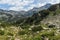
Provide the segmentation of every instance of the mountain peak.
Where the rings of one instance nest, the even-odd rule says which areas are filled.
[[[47,3],[47,4],[42,7],[49,8],[52,4],[51,3]]]

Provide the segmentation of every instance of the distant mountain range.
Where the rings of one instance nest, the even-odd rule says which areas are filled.
[[[0,9],[0,20],[9,21],[15,21],[20,19],[23,18],[32,16],[33,14],[39,12],[37,11],[48,9],[51,5],[52,4],[47,4],[43,6],[38,8],[34,7],[34,8],[26,12],[27,11],[15,11],[11,10],[7,11],[7,10]]]

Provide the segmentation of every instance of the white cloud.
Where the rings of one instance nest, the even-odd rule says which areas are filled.
[[[9,10],[14,10],[18,11],[23,10],[29,10],[33,8],[34,7],[40,7],[47,3],[51,3],[54,4],[59,2],[59,0],[37,0],[38,3],[35,3],[36,0],[0,0],[0,4],[4,4],[13,5],[15,6],[9,8]],[[23,7],[27,5],[31,5],[29,7],[25,8]],[[33,5],[33,3],[34,3],[34,4]]]
[[[52,4],[60,3],[59,2],[59,0],[50,0],[49,2]]]

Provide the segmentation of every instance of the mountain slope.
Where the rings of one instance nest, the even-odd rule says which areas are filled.
[[[9,11],[0,9],[0,15],[1,15],[0,18],[1,22],[2,20],[8,22],[15,22],[20,19],[29,17],[41,10],[48,9],[51,5],[52,4],[47,4],[39,8],[34,8],[26,12],[27,11],[15,11],[11,10]],[[1,14],[1,13],[2,13],[3,14]]]
[[[42,22],[45,18],[47,21],[46,17],[47,18],[51,16],[52,20],[54,15],[59,15],[60,11],[59,12],[60,8],[59,10],[60,6],[59,7],[60,4],[56,4],[54,5],[53,5],[47,9],[46,10],[42,10],[35,13],[30,17],[23,19],[25,20],[21,23],[26,24],[26,23],[29,24],[39,24],[41,20]],[[18,20],[17,24],[19,22]]]
[[[6,23],[8,22],[2,23],[0,23],[0,40],[60,40],[60,4],[56,4],[54,5],[53,5],[47,9],[38,11],[38,12],[32,14],[32,16],[25,18],[27,17],[25,17],[21,19],[22,18],[18,18],[20,19],[12,23]],[[5,16],[5,13],[1,13],[0,15],[3,15],[3,17],[7,16],[8,17],[9,16],[10,18],[10,14],[8,15],[7,13]],[[17,16],[16,18],[18,19]],[[27,16],[28,16],[28,15],[27,14]],[[4,18],[4,20],[5,20],[5,19]]]

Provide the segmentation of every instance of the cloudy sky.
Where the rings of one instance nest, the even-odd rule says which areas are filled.
[[[17,11],[26,10],[26,11],[32,9],[34,7],[40,7],[46,4],[47,3],[56,4],[54,3],[59,3],[59,0],[0,0],[0,9],[9,10],[13,10]]]

